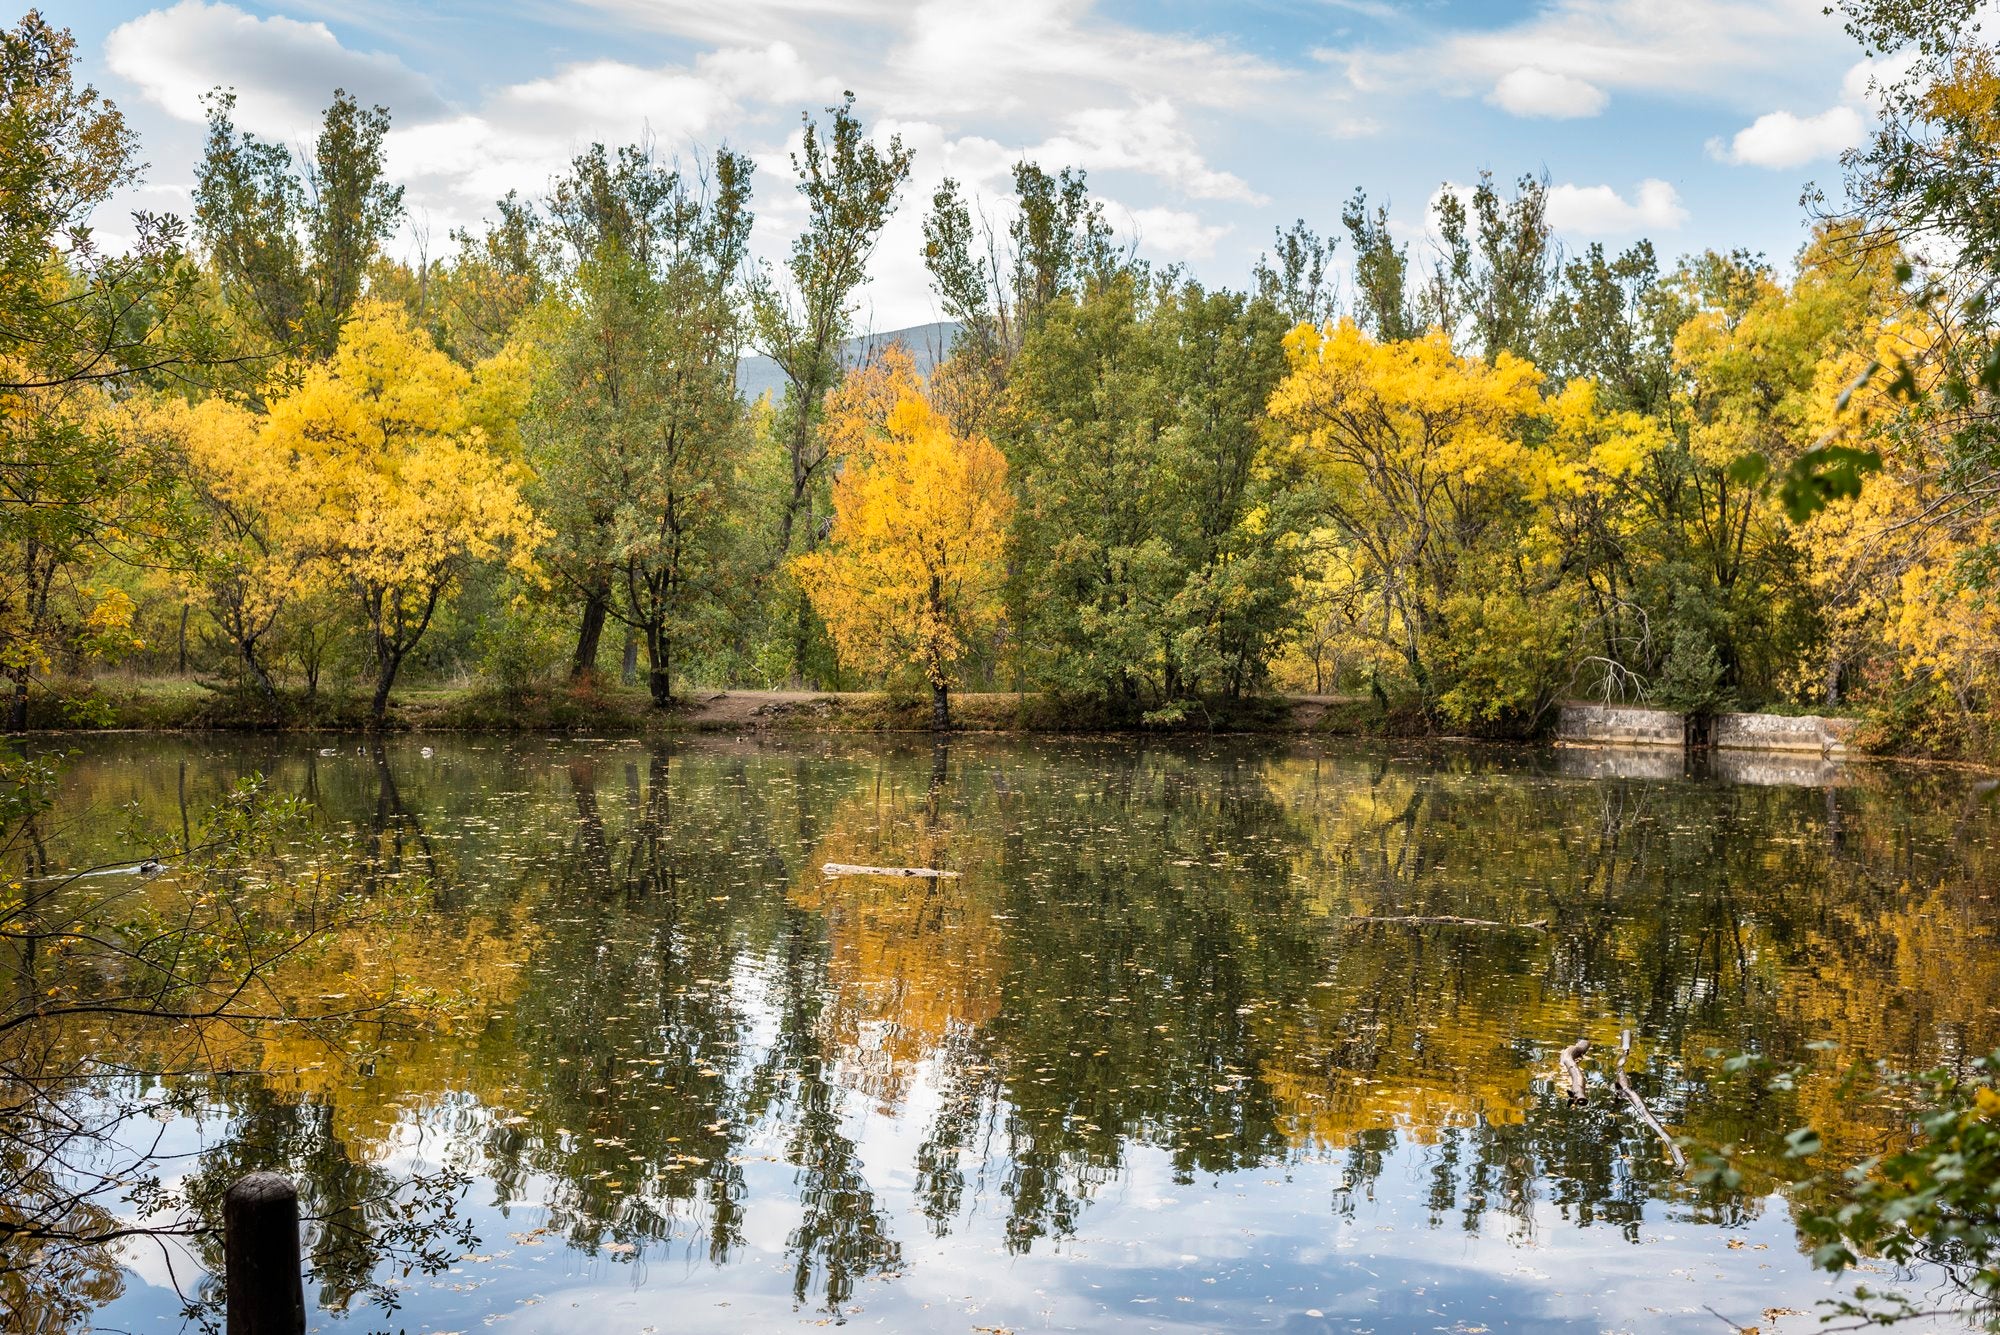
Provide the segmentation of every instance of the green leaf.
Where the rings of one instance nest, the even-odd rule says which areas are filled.
[[[1769,462],[1763,454],[1752,452],[1740,456],[1729,463],[1725,472],[1730,480],[1745,485],[1755,485],[1763,480],[1769,472]]]
[[[1864,475],[1881,471],[1882,461],[1879,452],[1838,445],[1825,445],[1807,451],[1787,469],[1779,494],[1788,515],[1794,523],[1801,523],[1836,500],[1852,500],[1860,495]]]

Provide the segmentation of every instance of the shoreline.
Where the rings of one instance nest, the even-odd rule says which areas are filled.
[[[84,690],[37,695],[31,702],[27,729],[14,735],[102,733],[582,733],[615,732],[651,735],[742,732],[931,733],[930,702],[877,691],[691,690],[659,708],[641,688],[563,685],[508,692],[486,688],[416,688],[393,697],[386,719],[373,720],[362,697],[327,696],[309,703],[293,696],[274,711],[260,699],[201,688],[195,681],[132,682],[93,682]],[[1365,699],[1325,696],[1261,695],[1218,703],[1167,723],[1069,704],[1036,693],[960,692],[953,695],[951,733],[1064,733],[1338,735],[1418,735],[1397,712],[1383,712]]]
[[[18,738],[126,734],[470,734],[675,736],[749,734],[931,735],[930,702],[880,691],[688,690],[662,709],[639,687],[555,684],[513,692],[483,687],[414,687],[392,698],[389,716],[377,725],[363,696],[327,695],[309,704],[294,695],[275,713],[261,701],[185,679],[107,679],[33,697],[26,731],[9,733]],[[1674,750],[1558,736],[1554,729],[1535,736],[1445,734],[1429,731],[1411,708],[1384,708],[1366,696],[1265,694],[1209,704],[1172,721],[1153,721],[1032,692],[954,692],[950,735],[1196,737],[1207,736],[1332,737],[1589,750]],[[1853,747],[1837,758],[1844,763],[1894,762],[1982,773],[2000,772],[1996,760]]]

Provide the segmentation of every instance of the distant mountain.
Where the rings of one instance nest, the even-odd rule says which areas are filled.
[[[925,377],[947,353],[960,328],[957,322],[937,322],[853,338],[843,344],[842,361],[847,367],[862,364],[888,347],[900,341],[911,353],[917,372]],[[782,398],[786,382],[784,376],[775,363],[765,356],[753,355],[741,358],[738,365],[738,389],[745,399],[753,403],[768,391],[775,401]]]

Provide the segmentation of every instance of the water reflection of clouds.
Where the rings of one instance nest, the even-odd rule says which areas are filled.
[[[1842,852],[1820,836],[1834,800],[1797,789],[1724,790],[1662,774],[1548,773],[1557,762],[1461,755],[1399,759],[1217,743],[1205,748],[966,742],[940,795],[962,854],[981,823],[1009,836],[977,850],[978,930],[1004,932],[1003,950],[974,956],[957,936],[926,959],[873,948],[928,940],[864,898],[830,905],[795,893],[843,809],[865,835],[876,807],[852,799],[882,769],[918,802],[930,796],[930,752],[849,744],[837,759],[770,749],[612,747],[579,779],[569,745],[511,744],[501,794],[483,788],[473,750],[443,741],[429,783],[462,774],[467,788],[400,789],[477,895],[526,906],[540,929],[487,1057],[470,1040],[418,1076],[337,1091],[348,1125],[384,1128],[363,1148],[391,1173],[419,1172],[480,1141],[515,1089],[544,1102],[588,1060],[646,1066],[635,1082],[579,1079],[525,1136],[567,1126],[585,1148],[543,1152],[502,1191],[491,1163],[471,1191],[483,1256],[406,1292],[411,1324],[469,1330],[484,1319],[526,1330],[740,1330],[823,1320],[823,1288],[792,1298],[806,1172],[789,1161],[851,1141],[856,1176],[901,1252],[887,1275],[860,1274],[846,1312],[888,1328],[1643,1329],[1713,1328],[1701,1302],[1751,1324],[1769,1307],[1809,1308],[1830,1290],[1799,1256],[1782,1200],[1755,1201],[1734,1230],[1701,1223],[1618,1112],[1542,1108],[1543,1058],[1579,1024],[1647,1014],[1651,1081],[1680,1127],[1704,1043],[1782,1024],[1817,1033],[1811,981],[1761,961],[1790,961],[1875,846],[1930,875],[1947,843],[1912,826],[1928,810],[1879,778],[1835,795],[1854,842]],[[738,1108],[759,1064],[792,1042],[773,1105],[728,1142],[742,1172],[740,1237],[723,1265],[710,1260],[713,1181],[670,1165],[672,1113],[711,1097],[683,1068],[678,1092],[659,1070],[685,1040],[722,1072],[715,1110]],[[918,1167],[928,1137],[976,1070],[979,1126],[962,1152],[966,1192],[937,1234]],[[932,1007],[929,1023],[906,1023],[893,983],[951,977],[965,959],[991,968],[990,1009]],[[872,931],[855,996],[891,999],[836,1025],[827,935]],[[1546,934],[1352,926],[1351,913],[1559,919]],[[167,1298],[137,1261],[132,1286],[103,1322],[138,1332],[169,1325]],[[1020,1207],[1016,1142],[1081,1204],[1067,1233],[1057,1209]],[[1527,1192],[1466,1221],[1475,1147],[1484,1166],[1520,1164]],[[604,1183],[625,1149],[589,1157],[586,1129],[661,1153],[620,1189]],[[578,875],[568,847],[587,793],[609,857]],[[1857,896],[1847,939],[1858,987],[1883,916]],[[329,802],[367,811],[374,766],[323,775]],[[831,1091],[830,1117],[800,1154],[797,1101],[808,1084]],[[671,775],[679,788],[662,833],[643,835],[644,798]],[[599,1208],[666,1217],[664,1238],[593,1215]],[[874,1058],[898,1027],[913,1042],[886,1083]],[[1439,1157],[1455,1147],[1467,1160],[1437,1209]],[[600,1241],[631,1238],[632,1253],[572,1248],[567,1228]],[[1355,1155],[1380,1152],[1381,1168],[1343,1195]],[[1898,986],[1940,1008],[1956,995],[1915,977]],[[1911,906],[1948,939],[1955,920]],[[366,1107],[385,1088],[417,1101]],[[1104,1137],[1076,1131],[1084,1116],[1104,1118]],[[1575,1198],[1601,1222],[1578,1228]]]

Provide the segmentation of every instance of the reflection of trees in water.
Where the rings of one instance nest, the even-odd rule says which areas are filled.
[[[404,795],[406,765],[339,766],[340,798],[367,829],[371,873],[451,878],[455,903],[523,901],[537,922],[519,998],[428,1080],[464,1082],[492,1111],[469,1122],[500,1200],[546,1196],[554,1227],[578,1246],[655,1239],[724,1263],[744,1247],[745,1160],[774,1137],[791,1168],[801,1216],[785,1241],[794,1298],[838,1309],[903,1260],[879,1174],[848,1134],[864,1109],[907,1116],[918,1080],[935,1093],[912,1168],[925,1225],[941,1237],[999,1203],[1012,1250],[1072,1231],[1140,1149],[1163,1156],[1180,1180],[1312,1158],[1338,1163],[1345,1183],[1331,1207],[1354,1212],[1396,1156],[1418,1156],[1434,1226],[1528,1232],[1540,1212],[1634,1236],[1663,1197],[1692,1218],[1732,1219],[1757,1204],[1697,1196],[1678,1181],[1647,1130],[1601,1093],[1570,1109],[1547,1078],[1556,1046],[1586,1032],[1605,1049],[1624,1026],[1641,1037],[1634,1079],[1666,1123],[1718,1143],[1815,1123],[1856,1145],[1880,1128],[1815,1079],[1788,1093],[1721,1080],[1709,1048],[1799,1057],[1816,1038],[1914,1065],[1990,1043],[2000,953],[1975,945],[1996,923],[1994,846],[1943,783],[1896,781],[1832,792],[1558,778],[1498,754],[1386,760],[1251,748],[958,743],[951,747],[814,742],[823,753],[691,745],[605,752],[554,751],[517,802],[487,808],[447,788]],[[450,822],[474,810],[519,826],[517,862],[483,864]],[[903,883],[820,877],[821,861],[949,866],[959,880]],[[1546,932],[1352,921],[1362,915],[1549,921]],[[327,1197],[352,1189],[329,1160]]]
[[[171,835],[136,821],[124,847],[155,851],[169,864],[125,865],[58,873],[39,830],[28,829],[14,884],[26,893],[0,908],[0,962],[20,983],[0,990],[0,1256],[0,1295],[9,1309],[35,1308],[52,1331],[81,1318],[77,1299],[115,1294],[111,1247],[160,1245],[177,1286],[199,1277],[165,1240],[182,1237],[212,1264],[220,1259],[213,1232],[221,1190],[249,1165],[298,1176],[316,1236],[312,1259],[324,1304],[342,1308],[359,1293],[382,1296],[387,1259],[430,1269],[453,1236],[444,1215],[464,1180],[453,1173],[415,1174],[372,1167],[371,1145],[354,1154],[336,1127],[331,1097],[273,1093],[264,1070],[282,1069],[285,1084],[298,1085],[302,1064],[338,1067],[362,1030],[376,1036],[410,1017],[405,997],[373,994],[350,972],[337,992],[326,962],[378,933],[386,916],[359,910],[312,874],[290,875],[285,854],[303,844],[289,806],[244,789],[194,825],[179,775]],[[192,1153],[166,1154],[164,1125],[186,1117],[223,1129],[219,1139]]]
[[[1337,1208],[1366,1196],[1393,1152],[1421,1154],[1432,1217],[1471,1229],[1495,1215],[1526,1231],[1543,1201],[1567,1219],[1636,1233],[1652,1201],[1671,1196],[1699,1218],[1755,1207],[1689,1197],[1642,1128],[1602,1098],[1572,1110],[1542,1076],[1557,1042],[1632,1026],[1643,1038],[1639,1082],[1667,1123],[1719,1141],[1793,1125],[1806,1101],[1717,1084],[1708,1047],[1795,1052],[1858,1018],[1826,1007],[1801,965],[1822,958],[1845,996],[1902,990],[1926,1016],[1948,1001],[1946,980],[1898,975],[1908,949],[1883,939],[1885,914],[1924,912],[1905,885],[1950,885],[1990,853],[1973,846],[1948,865],[1923,800],[1880,791],[1837,795],[1837,840],[1823,793],[1553,779],[1511,762],[1376,762],[1130,748],[981,750],[961,743],[956,753],[871,748],[861,763],[687,748],[627,762],[614,800],[588,760],[567,769],[577,832],[537,974],[547,980],[517,1011],[518,1040],[547,1091],[531,1130],[503,1137],[561,1183],[558,1213],[576,1240],[703,1229],[714,1260],[740,1244],[742,1180],[725,1166],[754,1126],[783,1126],[804,1215],[789,1240],[797,1296],[844,1304],[857,1278],[898,1265],[897,1244],[847,1136],[845,1089],[899,1108],[906,1079],[919,1070],[940,1095],[913,1165],[928,1227],[946,1234],[990,1192],[1005,1200],[1010,1247],[1069,1231],[1141,1144],[1162,1150],[1181,1179],[1325,1153],[1339,1157],[1348,1185]],[[967,873],[955,884],[824,883],[812,869],[826,860],[947,865]],[[1356,913],[1551,921],[1546,933],[1349,923]],[[753,1010],[776,1023],[769,1048],[746,1055]]]
[[[227,1137],[204,1151],[185,1187],[188,1200],[203,1218],[220,1219],[222,1193],[247,1171],[278,1171],[290,1176],[299,1188],[301,1216],[309,1221],[305,1259],[320,1307],[343,1311],[359,1297],[381,1293],[385,1260],[429,1257],[433,1266],[455,1258],[472,1237],[446,1208],[466,1181],[453,1171],[408,1176],[371,1161],[369,1147],[354,1145],[340,1132],[334,1098],[281,1093],[257,1076],[217,1081],[210,1106],[230,1118]],[[220,1274],[222,1258],[219,1233],[199,1235],[199,1255],[210,1274]]]
[[[528,1066],[540,1102],[524,1127],[504,1129],[486,1146],[503,1196],[517,1193],[530,1173],[548,1177],[552,1220],[575,1244],[701,1236],[706,1256],[720,1264],[742,1245],[743,1158],[747,1133],[767,1119],[787,1127],[786,1157],[797,1166],[803,1217],[791,1240],[798,1300],[846,1304],[859,1277],[894,1265],[899,1254],[843,1129],[842,1096],[817,1022],[827,960],[818,923],[768,891],[774,866],[781,886],[796,855],[781,831],[815,826],[822,802],[808,776],[761,784],[736,758],[693,763],[667,748],[624,767],[622,793],[607,802],[595,762],[582,758],[566,767],[577,832],[555,878],[560,892],[536,965],[540,977],[561,983],[533,991],[515,1010],[516,1061]],[[775,1014],[777,1034],[761,1053],[747,1049],[754,1008]]]
[[[369,766],[373,781],[373,801],[367,821],[354,831],[362,847],[349,863],[357,884],[367,893],[378,893],[387,882],[407,876],[421,876],[431,888],[436,909],[449,910],[455,906],[450,891],[451,883],[420,812],[406,804],[385,746],[378,740],[368,747]]]

